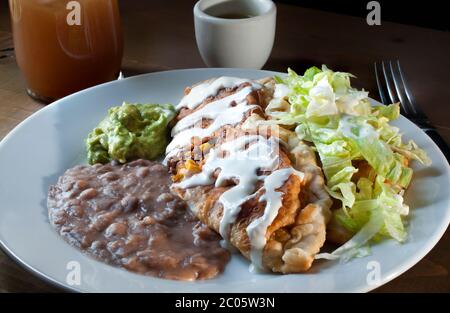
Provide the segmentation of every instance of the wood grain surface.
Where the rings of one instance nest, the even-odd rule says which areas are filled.
[[[365,19],[329,13],[287,5],[278,5],[277,33],[272,55],[264,69],[283,71],[290,67],[300,72],[311,65],[326,64],[333,69],[353,72],[359,78],[354,84],[371,92],[372,97],[378,98],[373,70],[373,61],[400,59],[416,99],[447,142],[450,143],[450,81],[448,72],[450,68],[450,34],[446,32],[385,22],[380,26],[367,26]],[[126,76],[142,73],[181,68],[204,67],[196,47],[192,14],[193,0],[152,1],[134,0],[121,2],[121,11],[125,40],[123,71]],[[0,139],[27,117],[44,106],[26,96],[24,80],[15,61],[10,26],[7,1],[1,1],[0,8]],[[450,292],[450,235],[449,230],[431,252],[420,262],[401,276],[376,290],[376,292]],[[56,292],[61,291],[26,271],[0,251],[0,292]]]

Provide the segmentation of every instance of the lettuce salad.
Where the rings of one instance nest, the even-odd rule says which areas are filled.
[[[406,238],[404,218],[409,212],[409,207],[404,203],[403,194],[411,180],[413,171],[409,165],[411,160],[416,160],[426,165],[431,163],[425,152],[412,141],[404,142],[398,128],[388,124],[399,116],[399,103],[383,106],[371,106],[367,91],[354,89],[350,84],[351,73],[335,72],[323,65],[322,69],[311,67],[302,76],[289,69],[286,78],[275,77],[276,82],[275,97],[269,105],[267,111],[275,123],[295,127],[295,131],[300,138],[313,144],[319,156],[327,183],[326,188],[330,196],[340,201],[340,208],[333,210],[333,219],[354,236],[331,254],[321,253],[318,258],[343,259],[368,254],[368,244],[387,237],[403,242]]]

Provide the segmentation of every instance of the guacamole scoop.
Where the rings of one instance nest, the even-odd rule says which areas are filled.
[[[114,160],[124,163],[130,160],[140,158],[152,160],[161,155],[164,151],[167,144],[167,129],[168,123],[172,120],[175,115],[175,110],[173,106],[169,104],[132,104],[124,102],[121,106],[113,107],[108,110],[108,114],[88,136],[86,141],[87,155],[90,164],[101,163],[107,163]]]

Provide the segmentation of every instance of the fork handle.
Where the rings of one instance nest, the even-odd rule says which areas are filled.
[[[428,135],[435,143],[440,149],[446,158],[449,163],[450,161],[450,149],[447,143],[446,142],[438,132],[436,129],[432,128],[433,129],[426,129],[424,130]]]

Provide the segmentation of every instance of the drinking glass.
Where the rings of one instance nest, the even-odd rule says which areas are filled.
[[[72,93],[100,83],[116,79],[120,71],[121,62],[123,51],[123,41],[119,9],[117,0],[79,0],[75,1],[55,0],[9,0],[11,18],[16,59],[25,79],[28,94],[35,99],[48,103]]]

